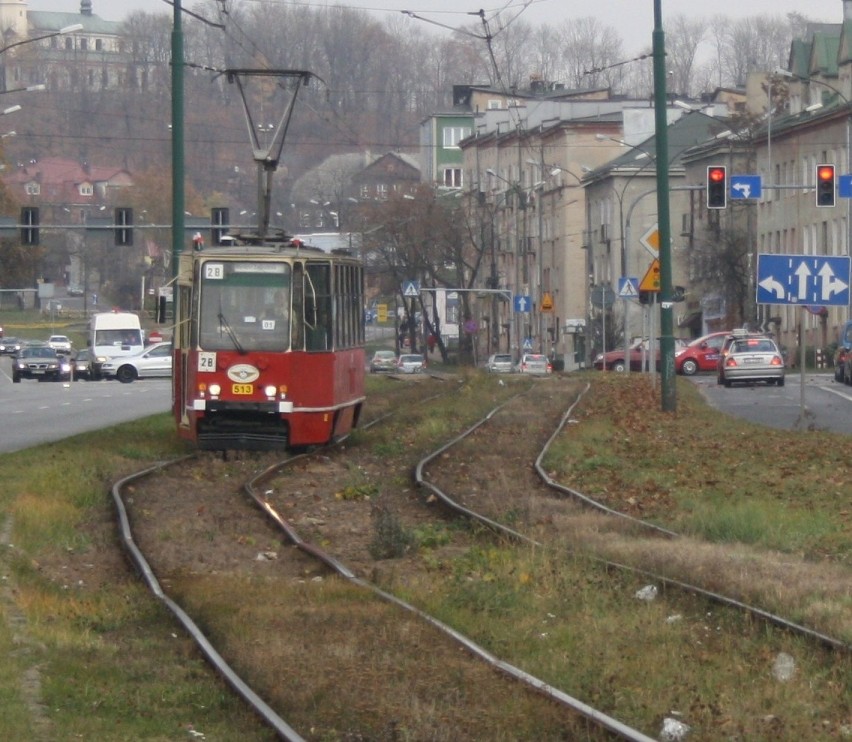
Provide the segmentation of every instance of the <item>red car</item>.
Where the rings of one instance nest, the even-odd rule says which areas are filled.
[[[622,372],[626,369],[624,346],[609,351],[605,354],[598,354],[593,361],[593,367],[598,370],[607,370]],[[646,367],[651,366],[650,359],[650,344],[648,340],[637,339],[629,348],[629,362],[631,371],[641,371]],[[659,371],[660,363],[660,342],[657,338],[655,358],[656,362],[655,367]],[[675,351],[676,355],[684,346],[683,340],[675,338]]]
[[[700,371],[717,371],[722,347],[726,338],[731,335],[731,331],[722,331],[708,334],[691,341],[686,347],[679,349],[675,355],[675,372],[688,376],[694,375]]]

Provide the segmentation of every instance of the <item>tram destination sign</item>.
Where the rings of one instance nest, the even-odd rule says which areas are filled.
[[[850,300],[850,256],[840,256],[758,254],[756,293],[756,302],[766,304],[799,304],[813,306],[847,306]]]

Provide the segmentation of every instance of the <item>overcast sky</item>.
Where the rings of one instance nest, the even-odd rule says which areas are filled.
[[[596,16],[603,23],[616,29],[624,41],[626,53],[639,52],[650,46],[654,20],[654,0],[529,0],[521,17],[533,23],[558,22],[575,17]],[[270,5],[282,4],[321,7],[325,5],[341,5],[371,10],[381,15],[409,10],[432,21],[450,26],[466,24],[477,19],[469,14],[484,8],[487,14],[504,7],[504,17],[509,18],[524,5],[523,0],[377,0],[347,0],[343,2],[310,2],[306,0],[240,0],[240,2]],[[706,3],[693,0],[660,0],[665,22],[667,13],[708,18],[716,14],[736,18],[765,14],[783,17],[786,13],[795,11],[820,22],[840,23],[843,13],[843,0],[714,0]],[[173,7],[162,0],[92,0],[93,12],[106,20],[120,20],[128,13],[136,10],[172,14]],[[80,0],[30,0],[28,9],[68,12],[79,12]],[[192,8],[196,0],[182,0],[183,7]],[[440,27],[424,22],[424,26],[440,33]]]

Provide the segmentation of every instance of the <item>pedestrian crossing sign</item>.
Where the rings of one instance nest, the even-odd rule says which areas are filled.
[[[639,297],[639,283],[637,277],[621,277],[619,280],[619,285],[618,294],[620,298],[629,299],[635,299]]]

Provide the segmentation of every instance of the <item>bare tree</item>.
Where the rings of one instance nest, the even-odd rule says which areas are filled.
[[[668,31],[666,35],[666,65],[670,78],[668,84],[670,91],[678,95],[690,96],[695,89],[693,76],[696,57],[700,46],[706,35],[708,24],[706,20],[698,19],[690,19],[680,14],[671,18],[668,23]]]
[[[622,39],[612,27],[602,25],[596,17],[589,16],[564,22],[558,29],[562,52],[561,56],[562,76],[569,85],[576,88],[586,88],[609,87],[617,89],[623,85],[624,71],[620,63],[625,62]]]

